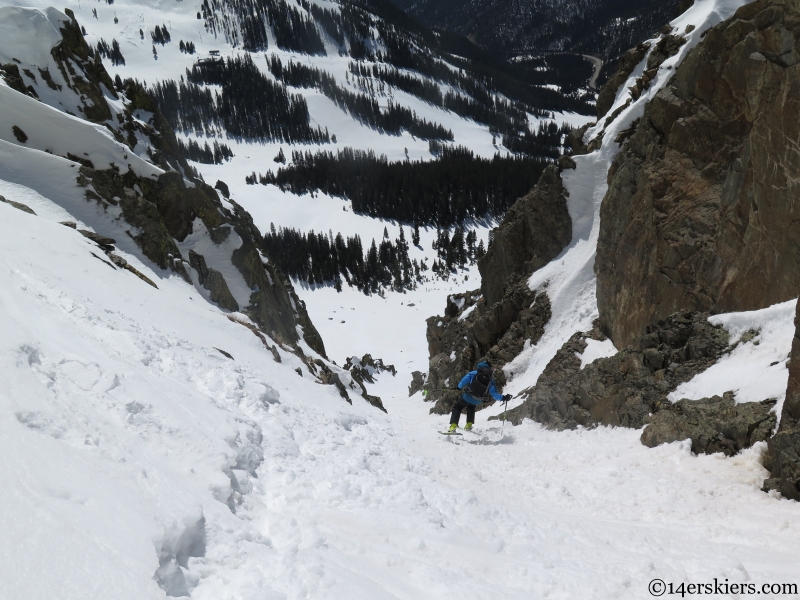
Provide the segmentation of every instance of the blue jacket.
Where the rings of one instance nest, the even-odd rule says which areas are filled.
[[[462,389],[472,382],[473,378],[477,375],[477,371],[471,371],[465,375],[459,383],[457,388]],[[492,379],[488,387],[488,393],[495,401],[502,401],[503,396],[497,391],[494,383],[494,379]],[[465,402],[475,406],[480,405],[482,401],[465,392],[462,396]]]

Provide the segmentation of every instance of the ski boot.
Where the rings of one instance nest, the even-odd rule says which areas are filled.
[[[467,431],[471,431],[474,423],[468,422],[465,424],[464,430]]]
[[[453,423],[455,424],[451,424],[447,433],[451,433],[455,432],[457,428],[457,424]]]

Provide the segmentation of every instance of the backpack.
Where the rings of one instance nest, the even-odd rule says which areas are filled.
[[[493,373],[491,367],[480,367],[470,383],[466,387],[466,391],[473,397],[479,400],[483,400],[488,394],[488,389],[491,382]]]

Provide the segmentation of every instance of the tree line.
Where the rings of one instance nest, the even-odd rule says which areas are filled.
[[[285,65],[274,53],[268,61],[269,71],[278,79],[288,85],[306,88],[317,88],[340,108],[348,112],[358,120],[368,126],[387,133],[398,134],[403,130],[423,139],[431,139],[454,140],[453,133],[439,124],[417,116],[415,112],[390,100],[386,109],[382,110],[376,99],[363,93],[354,93],[339,86],[331,75],[317,68],[292,61]]]
[[[233,158],[234,154],[228,146],[215,140],[212,147],[210,147],[207,140],[202,148],[197,141],[190,139],[186,144],[178,137],[178,145],[186,158],[191,161],[206,164],[220,164]]]
[[[119,44],[116,39],[112,39],[111,46],[102,38],[97,44],[96,50],[99,55],[104,58],[108,58],[114,66],[125,65],[125,59],[121,52]]]
[[[156,83],[150,90],[164,116],[175,130],[209,136],[219,135],[223,130],[231,136],[250,140],[323,143],[330,142],[327,130],[311,127],[307,104],[302,95],[290,94],[283,85],[270,80],[253,64],[250,54],[240,57],[203,60],[194,65],[179,82],[168,80]],[[219,85],[222,91],[212,91],[204,85]]]
[[[199,14],[204,20],[206,30],[215,36],[220,32],[235,46],[242,45],[244,49],[251,51],[262,51],[268,48],[268,28],[272,29],[277,46],[282,49],[312,55],[326,55],[325,46],[314,21],[306,14],[310,9],[306,0],[301,0],[297,3],[307,12],[303,13],[294,6],[283,0],[203,0]],[[233,13],[232,19],[225,13]]]
[[[247,183],[273,184],[284,190],[299,194],[317,191],[351,200],[354,211],[374,217],[397,220],[402,222],[450,227],[471,218],[478,219],[500,216],[519,198],[533,187],[547,163],[542,159],[524,156],[495,156],[490,159],[478,157],[465,148],[445,151],[435,160],[390,162],[385,157],[347,147],[334,153],[325,151],[315,153],[292,151],[292,164],[278,169],[277,173],[253,174],[246,179]]]
[[[388,288],[398,291],[415,289],[417,285],[429,279],[427,272],[431,270],[433,276],[447,278],[460,267],[475,263],[485,252],[482,241],[476,245],[477,235],[474,230],[466,231],[463,226],[456,227],[451,236],[448,230],[439,230],[433,245],[438,254],[430,270],[427,262],[409,258],[409,245],[402,225],[398,239],[390,240],[386,227],[380,244],[374,238],[366,251],[359,235],[344,238],[339,232],[334,236],[332,230],[326,234],[312,231],[304,233],[293,228],[277,228],[271,223],[269,232],[263,236],[263,250],[292,278],[313,285],[331,285],[341,292],[344,283],[368,295]],[[418,226],[413,226],[412,243],[419,246],[420,238]]]

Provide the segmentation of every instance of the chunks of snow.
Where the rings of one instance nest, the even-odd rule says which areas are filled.
[[[793,324],[797,299],[759,310],[716,315],[709,318],[710,324],[723,326],[729,333],[731,344],[738,344],[730,353],[724,356],[713,366],[681,385],[667,397],[672,402],[685,398],[694,400],[721,394],[727,391],[734,391],[736,402],[755,402],[773,398],[779,399],[776,408],[779,414],[785,395],[788,378],[787,363],[795,330]]]

